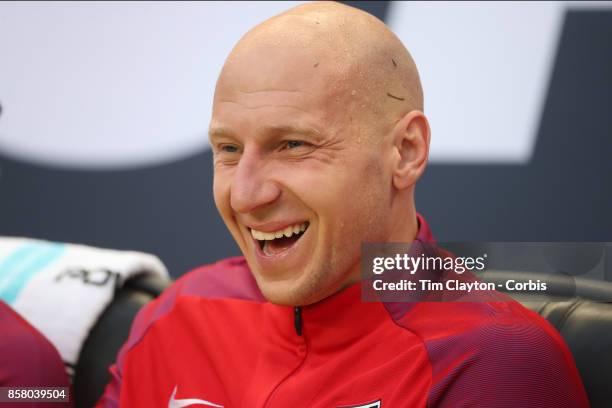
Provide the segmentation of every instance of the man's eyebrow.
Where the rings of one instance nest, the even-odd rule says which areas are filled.
[[[209,129],[209,139],[211,139],[215,137],[217,137],[230,136],[228,137],[234,136],[234,132],[233,132],[228,128],[220,126],[221,127],[213,127]]]
[[[272,135],[276,136],[291,135],[296,135],[309,136],[317,138],[321,138],[322,136],[320,131],[313,127],[290,125],[283,125],[279,126],[266,126],[259,132],[264,135]],[[212,127],[209,131],[209,139],[212,139],[216,137],[234,137],[235,135],[233,131],[228,128],[221,126],[217,127]]]
[[[264,128],[262,132],[264,134],[270,134],[279,136],[286,135],[292,135],[313,136],[317,138],[321,138],[322,136],[320,131],[315,128],[311,127],[300,126],[292,125],[284,125],[280,126],[269,126]]]

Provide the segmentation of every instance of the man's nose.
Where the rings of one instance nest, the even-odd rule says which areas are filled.
[[[239,213],[249,213],[276,201],[280,195],[281,191],[277,184],[270,177],[269,170],[266,165],[265,161],[258,153],[245,151],[240,159],[233,177],[230,188],[230,203],[233,210]]]

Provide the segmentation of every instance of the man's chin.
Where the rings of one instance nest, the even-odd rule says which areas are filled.
[[[291,278],[284,280],[273,280],[267,279],[258,274],[254,274],[259,288],[263,296],[271,303],[283,306],[304,306],[320,300],[316,298],[317,291],[315,287],[297,278]]]
[[[300,295],[300,291],[295,288],[290,282],[282,281],[270,282],[260,278],[257,281],[259,288],[263,296],[271,303],[283,306],[301,306],[304,300],[304,296]]]

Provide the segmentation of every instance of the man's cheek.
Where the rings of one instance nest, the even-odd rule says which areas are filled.
[[[339,171],[326,173],[321,177],[316,180],[316,182],[312,183],[313,187],[310,191],[316,188],[314,191],[318,192],[320,201],[325,203],[326,206],[336,208],[341,208],[346,206],[347,201],[355,200],[359,200],[359,196],[357,193],[360,188],[359,184],[361,180],[352,178],[344,172]]]
[[[225,182],[219,177],[215,175],[213,182],[213,196],[215,204],[219,212],[223,213],[222,209],[225,207],[229,207],[230,203],[229,196],[229,183]]]

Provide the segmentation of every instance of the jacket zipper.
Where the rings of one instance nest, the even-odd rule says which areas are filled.
[[[297,336],[302,336],[302,312],[301,307],[298,306],[294,308],[294,324]]]
[[[304,337],[304,342],[306,349],[304,357],[297,367],[296,367],[284,378],[278,383],[267,398],[264,404],[264,407],[269,407],[275,394],[285,381],[297,373],[302,367],[309,353],[308,343]],[[297,336],[303,337],[303,328],[302,311],[301,307],[294,307],[294,325]]]

